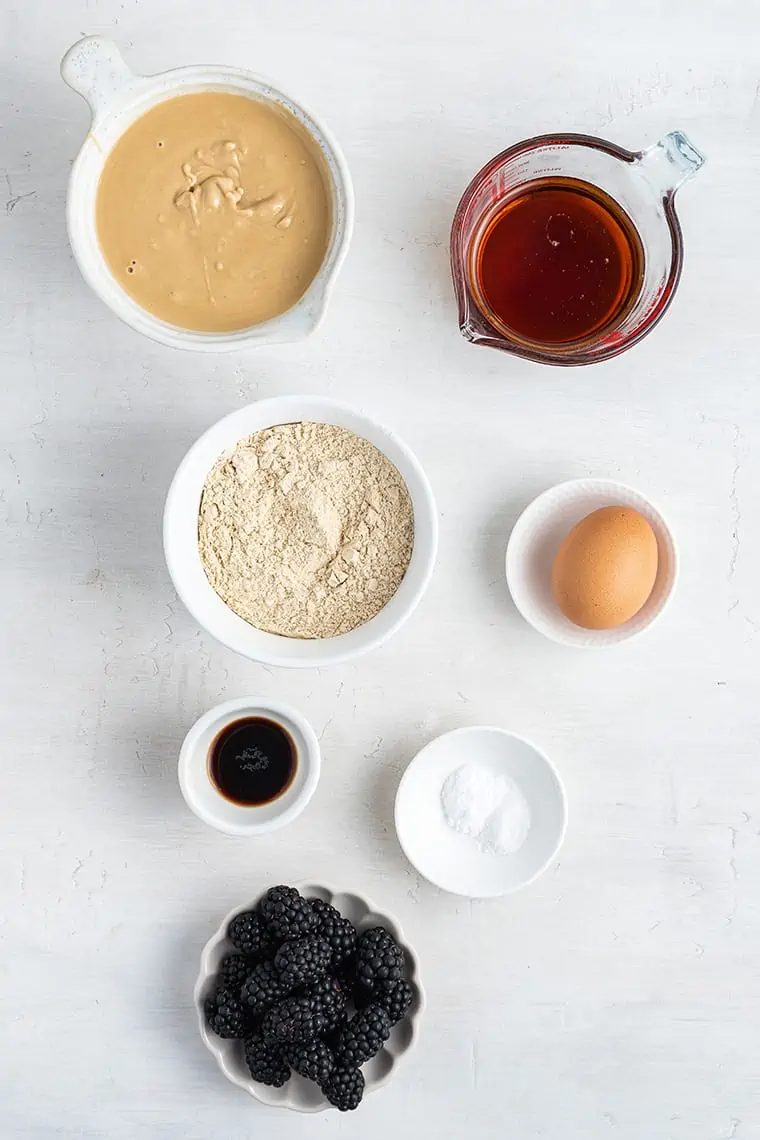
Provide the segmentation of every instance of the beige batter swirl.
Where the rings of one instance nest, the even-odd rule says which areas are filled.
[[[289,113],[244,96],[209,92],[174,97],[149,110],[124,133],[107,159],[99,182],[96,211],[99,242],[112,274],[137,303],[157,317],[188,330],[220,332],[248,327],[283,313],[299,300],[317,273],[325,255],[330,227],[330,205],[323,159],[298,122]]]

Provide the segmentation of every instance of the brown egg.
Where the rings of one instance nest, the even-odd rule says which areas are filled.
[[[555,600],[566,617],[576,625],[589,629],[610,629],[622,625],[638,613],[650,596],[656,579],[658,564],[657,540],[650,523],[636,510],[625,507],[606,507],[595,511],[579,522],[564,539],[554,561],[552,583]]]

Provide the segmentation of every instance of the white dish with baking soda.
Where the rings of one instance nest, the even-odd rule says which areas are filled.
[[[408,859],[430,882],[442,889],[463,896],[485,898],[509,894],[533,882],[552,863],[564,839],[567,819],[565,792],[558,772],[544,753],[526,739],[494,726],[470,726],[451,731],[429,742],[409,764],[399,784],[395,804],[395,823],[399,841]]]
[[[429,582],[437,553],[438,525],[434,497],[425,473],[413,453],[396,434],[361,413],[328,399],[312,396],[288,396],[259,401],[237,411],[215,424],[194,444],[178,468],[167,498],[164,517],[164,544],[167,566],[178,594],[197,622],[218,640],[242,655],[270,666],[317,667],[338,663],[378,646],[395,633],[415,609]],[[392,467],[397,483],[387,489],[398,500],[400,486],[409,496],[413,528],[405,572],[382,608],[362,624],[332,636],[292,636],[268,631],[240,615],[211,584],[199,542],[199,518],[212,484],[208,477],[236,455],[255,471],[263,466],[264,454],[254,450],[241,456],[239,445],[270,429],[297,425],[329,425],[359,437],[359,443],[372,445]],[[337,528],[335,536],[336,551],[342,560],[330,574],[330,586],[338,592],[347,587],[342,574],[359,555]],[[230,546],[234,563],[236,543],[257,541],[246,536],[246,515],[238,513],[235,533],[228,539],[225,526],[212,529],[210,547]],[[212,514],[223,508],[230,495],[236,495],[236,480],[234,476],[218,486],[208,505]],[[251,532],[261,534],[261,517],[273,513],[266,498],[251,504]],[[259,572],[238,576],[242,598],[258,585]],[[311,474],[300,480],[306,497],[316,485]],[[282,561],[285,578],[294,569],[286,551]],[[314,519],[306,501],[304,525],[311,525]],[[367,514],[383,508],[382,500],[366,506]],[[382,590],[382,582],[368,581],[367,589]],[[274,448],[277,435],[294,433],[268,432]],[[329,607],[316,599],[316,612]],[[384,533],[390,542],[393,531],[386,526]],[[247,565],[255,564],[256,548]],[[270,556],[278,545],[272,542]],[[282,539],[287,549],[288,534]]]

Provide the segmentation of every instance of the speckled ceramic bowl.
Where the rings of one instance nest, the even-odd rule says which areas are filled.
[[[273,1088],[253,1081],[246,1065],[241,1041],[221,1039],[207,1029],[204,1013],[204,1001],[213,987],[214,978],[222,958],[235,949],[227,937],[228,924],[238,913],[255,908],[258,898],[236,908],[227,915],[202,952],[200,970],[194,993],[201,1037],[227,1079],[263,1103],[305,1113],[316,1113],[331,1107],[317,1086],[296,1074],[281,1088]],[[417,955],[405,940],[400,924],[393,916],[377,908],[371,900],[354,892],[343,892],[324,885],[309,882],[296,885],[305,897],[318,897],[331,903],[361,931],[380,925],[386,928],[403,947],[406,957],[406,977],[415,993],[413,1005],[406,1017],[392,1029],[390,1037],[379,1054],[362,1068],[365,1078],[365,1097],[389,1082],[402,1058],[416,1044],[425,1003]]]
[[[128,67],[113,41],[92,35],[76,43],[65,56],[60,67],[64,81],[87,100],[92,112],[92,124],[71,172],[67,204],[67,223],[72,250],[85,280],[112,311],[135,330],[166,346],[209,352],[227,351],[303,339],[317,327],[324,313],[337,274],[347,252],[353,226],[354,200],[350,174],[340,148],[323,122],[267,80],[248,71],[222,66],[205,65],[184,67],[150,76],[135,75]],[[286,312],[259,324],[225,333],[197,332],[166,323],[141,307],[125,291],[110,272],[97,239],[95,212],[98,182],[109,153],[132,123],[155,105],[174,96],[205,91],[230,92],[273,105],[294,117],[311,139],[324,160],[332,208],[332,229],[322,266],[300,300]]]

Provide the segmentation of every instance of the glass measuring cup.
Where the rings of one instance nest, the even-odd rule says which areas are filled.
[[[681,131],[674,131],[642,152],[632,152],[604,140],[581,134],[543,135],[522,142],[497,155],[472,179],[457,208],[451,230],[451,268],[458,305],[460,330],[466,339],[542,363],[579,366],[613,357],[639,341],[660,320],[671,301],[681,274],[683,258],[682,233],[673,202],[678,188],[698,170],[706,159]],[[506,325],[490,306],[479,283],[478,258],[489,229],[509,201],[546,180],[568,180],[601,191],[621,207],[635,228],[642,247],[643,261],[640,288],[633,302],[606,326],[581,339],[565,342],[543,343],[525,338]]]

